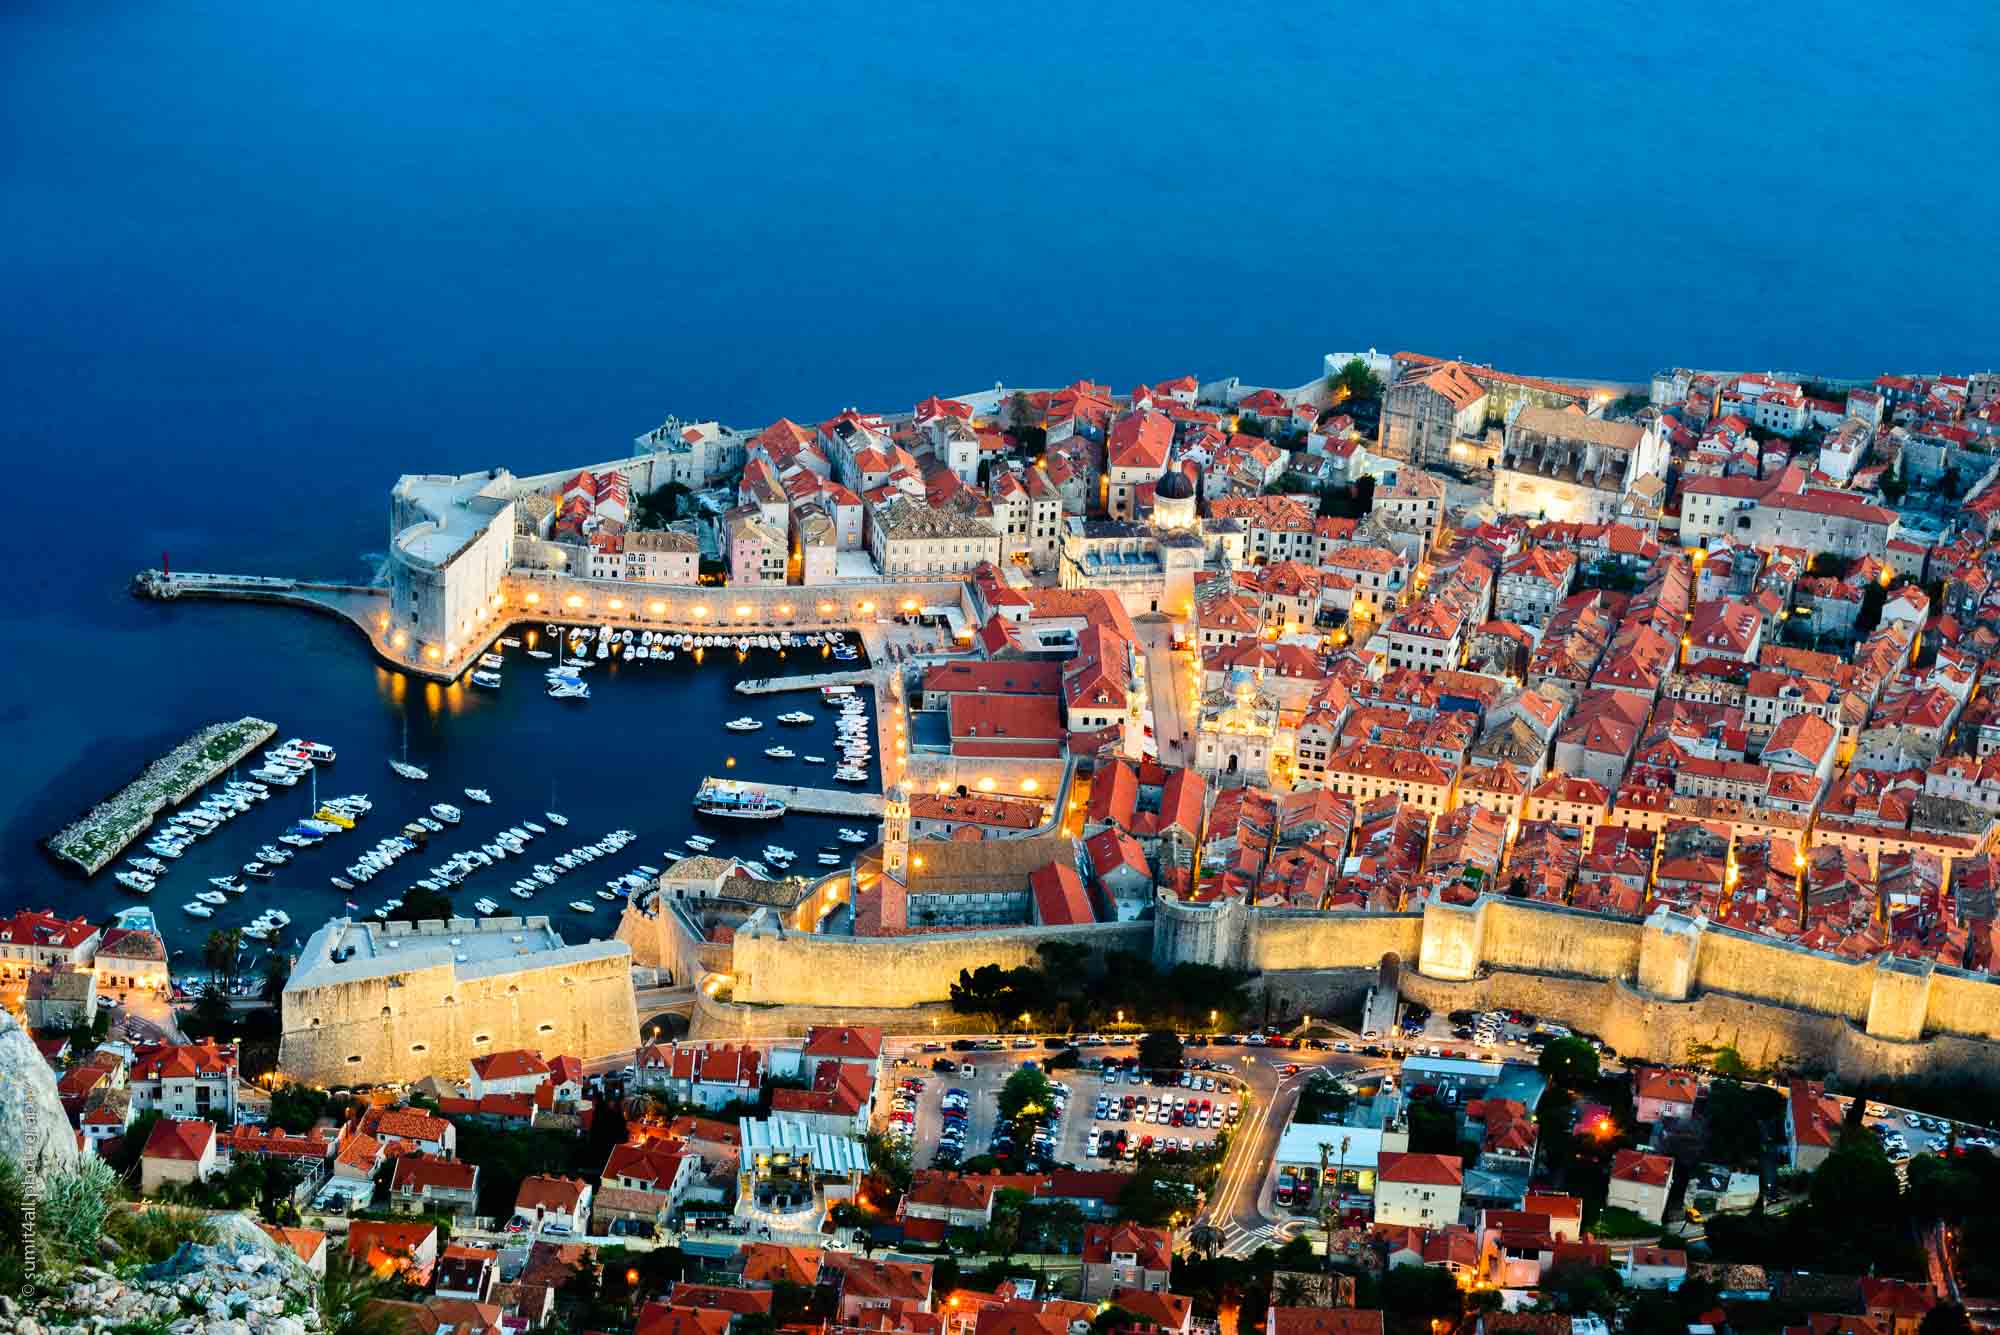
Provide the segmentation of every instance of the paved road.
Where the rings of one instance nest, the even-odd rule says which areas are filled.
[[[1195,688],[1188,654],[1172,648],[1172,622],[1146,619],[1134,623],[1145,652],[1148,687],[1160,760],[1168,765],[1187,765],[1193,762],[1193,751],[1189,736],[1190,692]]]

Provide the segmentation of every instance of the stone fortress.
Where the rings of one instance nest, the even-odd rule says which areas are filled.
[[[279,1068],[296,1079],[323,1086],[410,1082],[429,1076],[462,1080],[473,1057],[520,1047],[590,1059],[634,1051],[638,1036],[630,948],[618,941],[566,944],[544,916],[378,923],[337,918],[320,927],[306,942],[283,993]]]

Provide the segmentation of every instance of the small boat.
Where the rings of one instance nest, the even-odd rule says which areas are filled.
[[[607,901],[614,902],[620,898],[619,894],[607,889],[601,889],[595,892],[600,899]]]
[[[389,768],[400,777],[414,781],[420,781],[427,780],[429,776],[426,769],[400,760],[389,760]]]
[[[707,851],[713,847],[716,841],[713,837],[698,835],[687,836],[685,841],[689,846],[703,852]]]
[[[825,757],[821,756],[808,754],[802,757],[805,762],[811,764],[822,764],[827,763]]]
[[[114,879],[127,889],[139,894],[150,894],[157,884],[152,877],[140,872],[123,871],[115,874]]]
[[[464,790],[466,797],[483,804],[490,804],[492,799],[489,793],[484,789],[468,788]]]
[[[502,678],[499,673],[481,670],[475,670],[470,675],[471,682],[475,685],[490,689],[498,689],[502,684]]]
[[[531,820],[525,820],[521,823],[527,831],[534,835],[541,835],[547,833],[546,828],[538,824]]]
[[[541,660],[546,660],[550,659],[554,656],[550,651],[538,649],[529,649],[524,651],[531,657]]]
[[[500,907],[496,900],[482,897],[474,902],[474,909],[483,916],[489,916],[496,912]]]
[[[528,900],[532,898],[532,892],[520,886],[510,887],[509,893],[518,898],[524,900]]]
[[[565,827],[569,823],[567,817],[558,813],[552,811],[545,812],[545,816],[552,825],[559,827]]]
[[[584,913],[590,913],[595,911],[596,905],[587,901],[579,900],[569,901],[568,907],[576,911]]]
[[[817,855],[817,860],[820,865],[827,866],[838,866],[842,860],[840,854],[823,852]]]
[[[728,730],[739,732],[749,732],[757,730],[763,726],[761,722],[746,715],[726,722],[723,726]]]
[[[221,892],[213,890],[198,892],[196,897],[198,901],[217,906],[228,903],[228,896]]]
[[[167,869],[166,864],[158,859],[141,857],[129,859],[129,865],[138,871],[154,876],[162,875]]]
[[[504,660],[500,654],[492,652],[486,652],[481,655],[478,661],[481,666],[498,669],[504,666]]]
[[[865,832],[855,829],[842,827],[838,832],[838,837],[843,843],[854,844],[864,844],[868,842],[868,837]]]
[[[496,642],[503,647],[519,648],[522,642],[519,638],[513,637],[503,637]]]
[[[784,746],[774,746],[765,749],[764,753],[767,757],[775,759],[787,759],[796,758],[797,753]]]
[[[439,803],[430,808],[431,815],[448,825],[455,825],[459,823],[463,814],[459,808],[445,803]]]
[[[212,917],[214,912],[213,908],[206,904],[196,901],[182,905],[183,911],[193,916],[204,918]]]
[[[764,863],[757,861],[751,861],[744,864],[747,869],[760,880],[773,880],[777,878],[772,875],[771,871]]]
[[[789,725],[810,725],[813,721],[813,716],[803,711],[793,711],[778,716],[777,722]]]
[[[209,884],[222,891],[241,894],[247,888],[232,875],[209,877]]]

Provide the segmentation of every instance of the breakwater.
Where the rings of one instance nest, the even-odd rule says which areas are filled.
[[[871,669],[854,669],[793,677],[760,678],[737,682],[733,688],[740,694],[755,695],[818,689],[822,687],[843,685],[860,686],[870,685],[875,677]]]
[[[143,770],[137,778],[45,842],[52,857],[94,875],[149,829],[161,809],[179,804],[274,736],[277,725],[262,719],[247,717],[205,727]]]

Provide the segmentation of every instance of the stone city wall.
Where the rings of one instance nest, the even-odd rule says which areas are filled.
[[[1150,949],[1153,927],[1147,922],[1069,927],[1026,927],[986,931],[948,931],[883,938],[835,937],[778,932],[761,917],[738,929],[733,946],[733,999],[736,1003],[852,1007],[905,1007],[946,1000],[960,973],[989,963],[1008,968],[1037,964],[1036,946],[1047,941],[1075,941],[1105,953],[1121,950],[1144,953]]]
[[[450,963],[284,994],[280,1068],[299,1079],[322,1086],[411,1082],[430,1075],[457,1082],[466,1079],[472,1057],[521,1047],[590,1059],[631,1051],[637,1046],[637,1019],[630,958],[622,953],[599,958],[553,959],[545,966],[511,969],[486,977],[459,977]]]
[[[1295,970],[1377,969],[1384,954],[1395,953],[1402,961],[1414,961],[1419,953],[1424,925],[1423,915],[1360,913],[1325,914],[1281,910],[1256,912],[1251,918],[1245,966],[1267,973]]]
[[[725,1040],[801,1036],[814,1025],[866,1025],[878,1027],[891,1034],[962,1033],[979,1027],[977,1022],[952,1010],[947,1003],[933,1003],[903,1007],[856,1007],[836,1005],[752,1005],[718,1000],[698,992],[691,1015],[689,1037],[698,1040]]]

